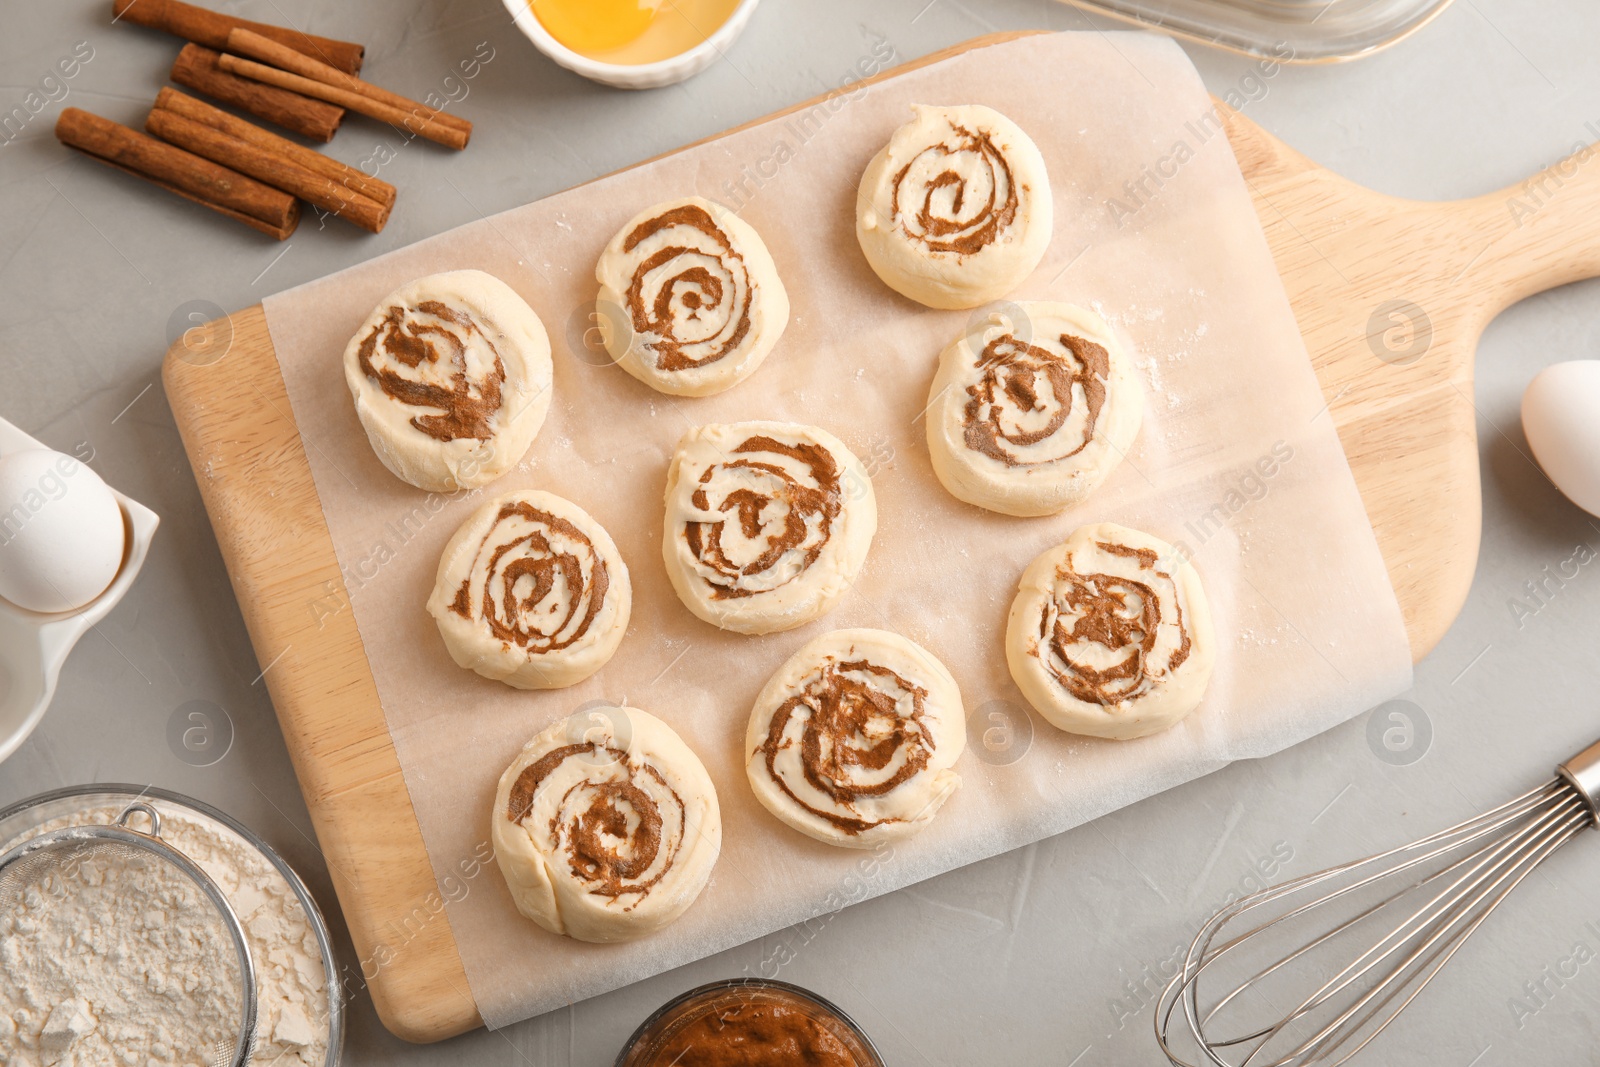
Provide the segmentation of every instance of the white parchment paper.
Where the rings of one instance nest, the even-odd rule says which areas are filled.
[[[975,51],[677,155],[449,232],[267,300],[267,321],[434,871],[454,889],[447,914],[481,1013],[493,1027],[616,987],[811,917],[1063,830],[1217,768],[1285,748],[1365,710],[1409,685],[1410,660],[1399,609],[1244,184],[1199,78],[1174,43],[1149,34],[1044,35]],[[991,105],[1015,120],[1041,147],[1054,189],[1057,228],[1044,261],[1014,299],[1062,299],[1098,308],[1126,340],[1146,389],[1146,421],[1128,458],[1087,505],[1050,519],[1010,519],[960,504],[944,492],[930,469],[920,417],[940,349],[976,320],[966,312],[932,312],[894,295],[869,272],[853,236],[853,197],[859,173],[915,103]],[[631,628],[613,662],[569,691],[520,693],[454,666],[424,608],[442,544],[485,495],[429,496],[391,477],[367,446],[341,375],[340,351],[366,314],[389,290],[419,275],[469,266],[502,277],[543,316],[555,346],[555,394],[548,421],[523,463],[490,491],[537,486],[574,499],[608,528],[630,566],[636,599]],[[593,700],[627,701],[669,721],[705,762],[717,786],[725,824],[725,848],[707,891],[679,922],[641,942],[599,947],[552,936],[520,917],[492,868],[461,893],[457,866],[486,842],[495,782],[526,738]],[[951,668],[973,719],[961,788],[923,835],[873,855],[828,847],[789,830],[759,808],[744,778],[741,745],[750,704],[769,673],[812,635],[846,625],[894,629],[927,647]],[[758,418],[816,422],[844,439],[873,473],[881,526],[861,579],[835,612],[799,631],[754,638],[718,632],[680,606],[663,571],[659,545],[666,464],[680,434],[698,423]],[[1216,672],[1201,708],[1166,734],[1122,744],[1067,736],[1026,713],[1001,654],[1006,611],[1025,563],[1082,522],[1116,520],[1188,547],[1211,596],[1220,646]],[[652,202],[694,193],[728,203],[765,237],[792,299],[793,319],[775,352],[751,379],[719,397],[685,401],[656,394],[582,347],[597,255],[621,223]]]

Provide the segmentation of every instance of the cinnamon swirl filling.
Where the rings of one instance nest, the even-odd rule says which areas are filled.
[[[927,691],[891,669],[861,659],[826,663],[799,691],[781,704],[773,715],[766,737],[759,750],[767,772],[780,791],[799,807],[852,836],[899,818],[864,814],[862,800],[885,796],[924,771],[937,744],[925,725]],[[792,769],[779,769],[779,755],[790,749],[797,750],[800,781],[791,781]]]
[[[523,769],[512,784],[506,819],[519,824],[533,812],[535,797],[560,768],[568,768],[547,823],[548,835],[571,875],[589,894],[614,900],[626,896],[643,899],[670,870],[684,841],[686,821],[683,801],[655,766],[630,762],[627,753],[597,741],[557,748]]]
[[[608,533],[593,517],[569,500],[538,490],[520,490],[485,501],[454,533],[444,550],[427,605],[455,662],[484,676],[521,689],[554,689],[575,684],[599,670],[612,657],[628,629],[632,599],[629,571]]]
[[[1141,696],[1189,659],[1191,641],[1174,577],[1164,569],[1153,550],[1100,541],[1095,543],[1100,550],[1136,562],[1139,578],[1096,572],[1079,574],[1063,566],[1056,571],[1056,591],[1041,613],[1038,625],[1038,654],[1049,672],[1066,691],[1085,703],[1112,705]],[[1164,624],[1171,633],[1163,639]]]
[[[891,195],[892,216],[906,237],[932,252],[972,255],[998,240],[1012,225],[1018,209],[1018,197],[1010,165],[1004,153],[996,147],[988,130],[974,130],[952,121],[945,137],[921,150],[893,176]]]
[[[639,709],[594,701],[533,737],[498,779],[490,830],[497,862],[520,913],[547,930],[589,942],[619,942],[643,936],[671,922],[688,909],[707,884],[721,847],[721,818],[715,788],[700,760],[665,722]]]
[[[663,536],[663,558],[679,600],[701,619],[734,633],[761,634],[791,629],[825,613],[850,590],[865,560],[878,521],[871,479],[860,462],[841,441],[818,427],[776,421],[702,425],[684,436],[669,468]]]
[[[947,668],[927,650],[895,633],[864,628],[831,631],[808,642],[772,675],[756,700],[746,732],[746,773],[756,797],[775,817],[802,833],[829,844],[859,848],[914,834],[927,825],[961,783],[953,767],[967,744],[961,693]]]
[[[1048,345],[1029,344],[1008,331],[989,340],[975,361],[975,381],[967,386],[962,415],[965,447],[1011,467],[1048,463],[1078,455],[1094,440],[1098,420],[1106,399],[1110,365],[1108,349],[1085,338],[1062,333]]]
[[[930,389],[925,426],[932,464],[943,485],[958,499],[1005,514],[1031,516],[1052,514],[1083,501],[1109,477],[1134,444],[1143,416],[1143,395],[1127,354],[1103,319],[1090,310],[1058,302],[1026,302],[998,307],[946,347]]]
[[[1007,295],[1035,269],[1048,246],[1053,228],[1053,200],[1043,157],[1028,135],[1002,114],[980,104],[943,107],[913,106],[913,120],[895,130],[886,146],[868,164],[857,187],[856,236],[870,267],[889,287],[916,301],[934,308],[970,308]]]
[[[536,654],[569,648],[587,635],[607,596],[610,580],[606,562],[588,535],[576,525],[525,500],[513,499],[502,504],[487,532],[481,538],[472,570],[462,581],[449,608],[463,619],[480,619],[494,637]]]
[[[540,318],[521,296],[502,280],[480,270],[447,271],[414,279],[385,296],[354,331],[342,352],[343,374],[359,420],[378,460],[396,477],[424,491],[442,493],[489,484],[517,464],[533,442],[548,411],[552,381],[549,339]]]
[[[832,525],[842,508],[838,465],[824,445],[813,443],[786,444],[769,436],[755,435],[734,446],[732,456],[706,467],[697,479],[690,501],[700,512],[719,515],[715,520],[685,523],[682,536],[715,598],[741,598],[769,592],[801,577],[816,561],[832,536]]]
[[[634,227],[623,243],[624,252],[633,253],[653,237],[653,250],[638,261],[625,292],[625,307],[636,341],[650,352],[649,358],[660,371],[679,371],[711,364],[737,351],[751,328],[751,282],[742,256],[708,211],[696,204],[680,204]]]
[[[423,410],[409,420],[412,427],[441,442],[467,438],[487,441],[494,433],[493,421],[501,407],[506,371],[493,339],[470,310],[437,300],[424,300],[413,306],[392,305],[360,340],[357,355],[361,371],[393,401]]]
[[[1209,605],[1198,574],[1184,554],[1148,533],[1110,523],[1079,527],[1062,543],[1038,555],[1023,574],[1008,617],[1005,649],[1011,675],[1027,699],[1052,725],[1073,733],[1123,740],[1148,736],[1175,725],[1199,705],[1209,684],[1217,649]]]
[[[774,347],[788,323],[789,303],[775,264],[759,234],[735,213],[704,198],[691,197],[657,204],[634,217],[614,235],[596,265],[598,325],[608,352],[621,369],[653,388],[672,395],[701,396],[726,390],[753,373]]]

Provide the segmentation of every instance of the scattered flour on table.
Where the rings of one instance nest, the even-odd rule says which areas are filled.
[[[10,1067],[207,1067],[220,1040],[230,1051],[236,1039],[240,1009],[238,962],[222,921],[200,890],[174,867],[150,854],[90,856],[54,871],[27,888],[20,903],[0,910],[0,1062]],[[282,1067],[320,1067],[326,1057],[328,993],[320,949],[308,916],[287,881],[258,851],[231,830],[203,816],[159,803],[163,838],[205,870],[229,900],[245,927],[257,973],[258,1037],[252,1064]],[[112,822],[122,807],[103,804],[44,824],[0,848],[1,852],[39,833],[74,825]]]
[[[1251,629],[1243,628],[1238,631],[1238,638],[1241,644],[1252,644],[1262,646],[1278,645],[1279,638],[1270,634],[1260,633]]]
[[[1154,357],[1147,357],[1136,361],[1136,366],[1143,371],[1150,391],[1157,394],[1164,393],[1164,383],[1160,367]]]

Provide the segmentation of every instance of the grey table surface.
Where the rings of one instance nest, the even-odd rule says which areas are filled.
[[[468,155],[410,147],[384,169],[404,195],[383,235],[311,224],[282,246],[67,153],[50,134],[59,107],[74,104],[138,126],[176,51],[171,38],[111,22],[106,0],[0,0],[0,112],[9,112],[83,41],[94,53],[56,101],[0,148],[0,415],[60,450],[91,447],[95,469],[164,519],[144,573],[125,601],[74,651],[43,726],[0,770],[0,805],[55,786],[93,781],[153,782],[212,802],[256,828],[308,878],[349,958],[350,946],[245,629],[159,381],[160,356],[190,310],[247,307],[265,295],[728,128],[836,86],[881,39],[907,60],[994,29],[1106,27],[1053,0],[767,0],[729,57],[686,85],[639,95],[606,90],[553,67],[515,31],[497,0],[250,0],[222,5],[231,12],[367,43],[371,77],[412,96],[430,91],[483,40],[495,51],[461,108],[478,126]],[[497,1032],[479,1031],[436,1046],[408,1046],[384,1031],[364,993],[352,1001],[347,1063],[608,1065],[635,1024],[669,996],[703,981],[782,965],[780,976],[818,990],[857,1016],[893,1065],[1026,1063],[1088,1066],[1158,1062],[1147,1019],[1157,975],[1206,913],[1260,876],[1301,874],[1453,822],[1523,790],[1600,732],[1596,698],[1600,571],[1547,582],[1584,545],[1600,548],[1600,525],[1562,498],[1529,461],[1517,411],[1525,383],[1549,362],[1600,355],[1600,284],[1587,282],[1532,298],[1501,315],[1482,338],[1476,394],[1484,502],[1483,542],[1476,579],[1462,616],[1395,707],[1415,725],[1410,750],[1394,754],[1377,741],[1371,714],[1269,759],[1243,763],[1055,838],[844,910],[812,936],[777,935]],[[1188,50],[1213,92],[1252,88],[1249,116],[1318,162],[1378,191],[1430,200],[1474,195],[1516,182],[1600,134],[1600,6],[1573,1],[1460,0],[1417,36],[1357,64],[1285,69],[1254,82],[1255,61],[1191,45]],[[1459,1066],[1600,1061],[1600,848],[1581,838],[1526,883],[1365,1062]],[[232,748],[208,767],[167,740],[172,720],[199,706],[232,725]],[[386,128],[351,120],[330,151],[355,163],[379,146]]]

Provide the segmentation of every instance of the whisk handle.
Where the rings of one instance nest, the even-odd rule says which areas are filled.
[[[1582,795],[1587,803],[1592,819],[1600,826],[1600,741],[1598,741],[1557,767],[1558,775],[1574,786]]]

